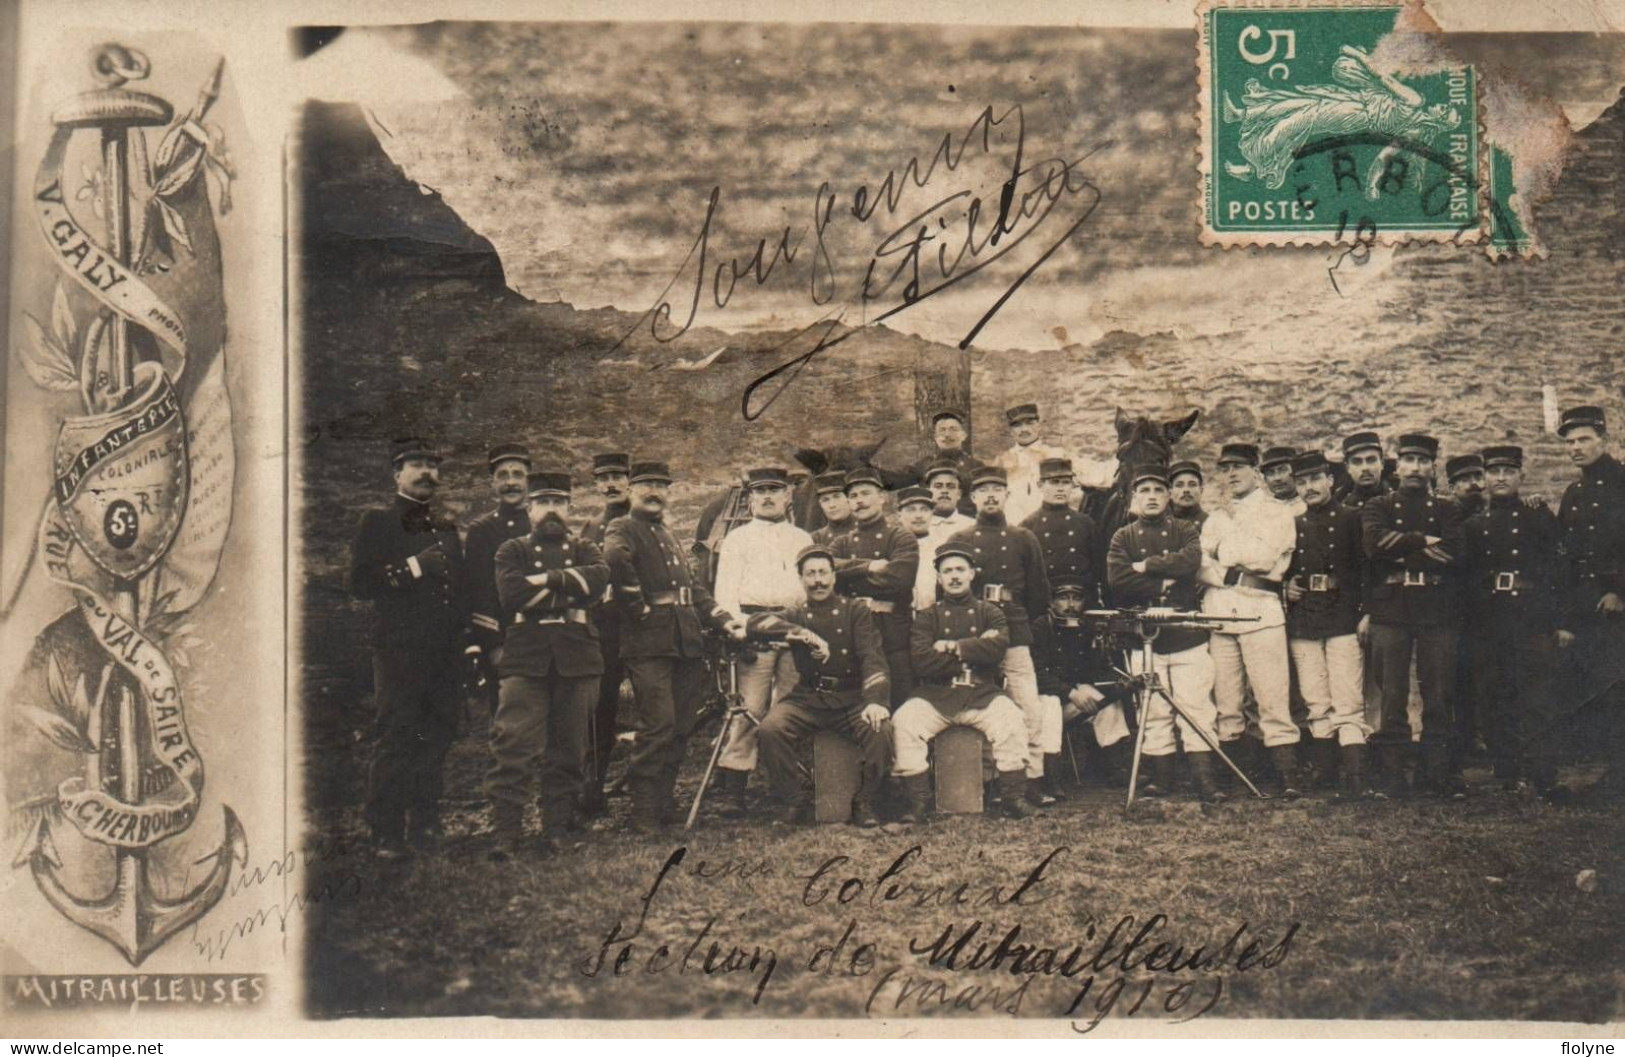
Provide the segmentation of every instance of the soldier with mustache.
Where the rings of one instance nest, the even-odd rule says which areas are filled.
[[[617,606],[606,604],[593,607],[591,611],[598,633],[604,668],[590,726],[589,765],[583,784],[582,811],[589,816],[601,815],[606,808],[604,786],[615,742],[620,690],[627,675],[620,659],[620,612]],[[599,453],[593,456],[592,474],[595,488],[605,504],[601,516],[582,525],[580,537],[602,547],[607,527],[616,519],[631,512],[628,498],[630,458],[626,453]]]
[[[531,530],[525,509],[526,483],[531,463],[527,448],[515,442],[494,445],[487,454],[491,486],[497,500],[497,506],[474,519],[467,528],[464,545],[470,580],[471,629],[470,639],[486,679],[481,691],[493,715],[499,702],[495,670],[503,640],[500,603],[497,592],[494,561],[497,550],[506,540],[524,536]]]

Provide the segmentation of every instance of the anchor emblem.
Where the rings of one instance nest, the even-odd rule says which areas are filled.
[[[41,894],[66,919],[110,942],[134,966],[218,903],[229,886],[234,862],[247,862],[246,834],[234,811],[225,806],[222,843],[193,864],[208,864],[205,878],[176,899],[159,894],[191,884],[153,883],[166,866],[154,849],[191,828],[201,803],[205,771],[186,729],[181,681],[163,647],[162,616],[176,593],[160,594],[156,578],[187,514],[190,482],[185,408],[175,384],[187,360],[187,326],[144,277],[171,270],[155,261],[157,248],[191,250],[185,219],[173,204],[210,167],[230,171],[202,119],[219,94],[223,66],[217,64],[191,112],[178,122],[168,101],[124,87],[149,75],[149,61],[138,51],[108,43],[93,55],[93,70],[104,87],[75,97],[51,115],[55,131],[37,175],[32,204],[42,235],[64,273],[53,312],[56,340],[24,354],[30,375],[44,388],[79,392],[86,413],[62,421],[53,456],[53,486],[37,544],[51,580],[71,590],[91,648],[101,651],[101,676],[86,690],[88,670],[80,673],[69,712],[81,726],[48,715],[42,727],[51,741],[85,755],[84,773],[63,780],[38,814],[24,851]],[[100,178],[92,184],[106,228],[104,240],[83,229],[61,179],[70,140],[80,131],[100,133]],[[103,894],[75,892],[52,837],[53,818],[66,821],[111,867],[112,884]],[[80,341],[63,285],[89,294],[99,309]],[[171,126],[150,165],[142,129]],[[52,653],[53,698],[65,697],[66,678]]]

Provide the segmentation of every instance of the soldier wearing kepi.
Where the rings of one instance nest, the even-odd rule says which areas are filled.
[[[1346,506],[1358,510],[1370,500],[1387,493],[1389,489],[1384,481],[1384,452],[1379,434],[1372,431],[1359,431],[1346,436],[1342,443],[1345,468],[1349,476],[1349,487],[1338,499]]]
[[[1116,604],[1133,607],[1162,607],[1189,611],[1197,606],[1197,575],[1202,565],[1202,536],[1194,524],[1167,514],[1167,476],[1162,466],[1140,466],[1131,471],[1131,488],[1140,516],[1114,533],[1108,552],[1108,584]],[[1209,632],[1201,628],[1164,628],[1153,641],[1153,665],[1171,697],[1190,719],[1178,718],[1166,702],[1155,696],[1137,721],[1144,725],[1143,752],[1150,762],[1151,781],[1140,791],[1147,796],[1166,795],[1172,792],[1177,728],[1200,798],[1206,801],[1222,798],[1215,784],[1209,745],[1189,724],[1197,723],[1210,740],[1217,741],[1215,708],[1213,700],[1214,667],[1208,648]],[[1138,650],[1130,656],[1130,670],[1137,675],[1143,671],[1143,658]]]
[[[850,530],[854,525],[851,502],[846,494],[846,474],[841,471],[831,471],[815,476],[813,485],[816,499],[824,516],[825,524],[811,534],[814,541],[826,546],[834,539]]]
[[[521,850],[523,810],[538,762],[543,762],[543,840],[536,850],[546,853],[558,837],[578,826],[577,803],[588,759],[588,727],[604,665],[590,607],[601,599],[609,582],[609,569],[597,544],[571,535],[568,524],[572,480],[567,472],[539,472],[528,475],[527,518],[533,529],[526,537],[503,542],[495,558],[498,592],[508,629],[500,663],[500,696],[491,736],[493,762],[485,782],[495,810],[493,861],[505,861]]]
[[[1305,504],[1300,498],[1292,469],[1292,460],[1299,453],[1296,449],[1284,446],[1265,448],[1260,459],[1259,469],[1267,489],[1277,501],[1287,504],[1294,517],[1304,513]]]
[[[1049,611],[1051,590],[1039,540],[1027,529],[1010,525],[1002,512],[1007,493],[1005,472],[1000,468],[983,466],[972,472],[972,499],[977,508],[976,525],[953,536],[949,542],[969,548],[977,567],[976,596],[1002,607],[1008,624],[1009,646],[1001,665],[1008,694],[1022,710],[1028,733],[1027,772],[1032,800],[1039,803],[1046,756],[1060,752],[1061,745],[1061,719],[1058,708],[1048,707],[1040,696],[1030,648],[1032,642],[1031,621]]]
[[[1005,614],[998,605],[977,598],[971,590],[976,571],[970,549],[952,541],[939,549],[936,558],[940,590],[940,600],[918,614],[912,630],[912,659],[919,679],[916,691],[893,715],[894,775],[901,781],[908,804],[904,822],[924,821],[929,802],[928,747],[931,740],[952,725],[964,725],[976,729],[988,739],[997,773],[996,786],[1005,814],[1020,818],[1035,812],[1024,796],[1026,765],[1026,733],[1021,711],[999,686],[999,671],[1009,641]]]
[[[807,799],[797,767],[807,737],[820,730],[837,731],[857,745],[861,759],[860,785],[853,803],[851,821],[862,828],[877,825],[873,799],[889,766],[892,739],[889,679],[880,636],[866,603],[837,595],[833,553],[826,547],[813,543],[800,552],[795,560],[807,600],[778,613],[765,612],[751,615],[747,623],[750,635],[786,641],[797,674],[794,686],[771,707],[757,737],[762,767],[781,809],[780,820],[792,824],[807,821]]]
[[[962,481],[979,462],[964,445],[968,438],[967,419],[960,411],[945,409],[935,413],[931,420],[933,450],[917,462],[911,470],[914,480],[924,480],[933,466],[943,463],[951,464],[959,472]],[[973,516],[975,512],[967,497],[962,497],[958,507],[959,512],[967,516]]]
[[[1021,523],[1021,527],[1033,533],[1040,546],[1044,566],[1052,585],[1063,577],[1083,583],[1090,605],[1099,602],[1099,573],[1092,560],[1099,547],[1098,532],[1093,518],[1068,506],[1075,479],[1071,460],[1055,457],[1041,462],[1042,507]]]
[[[1570,694],[1576,707],[1600,703],[1610,731],[1606,748],[1609,769],[1595,791],[1613,800],[1625,796],[1625,467],[1610,453],[1606,420],[1600,406],[1573,407],[1561,415],[1559,432],[1581,477],[1566,488],[1558,514],[1565,568],[1561,579],[1563,624],[1576,636],[1568,662],[1573,669]]]
[[[1202,567],[1198,578],[1209,587],[1202,597],[1202,612],[1213,617],[1256,617],[1256,622],[1227,624],[1215,629],[1210,644],[1215,675],[1214,695],[1218,711],[1217,730],[1227,749],[1257,744],[1243,741],[1247,724],[1242,711],[1249,686],[1256,700],[1263,743],[1280,780],[1280,792],[1289,798],[1300,794],[1295,747],[1301,735],[1291,716],[1289,658],[1281,594],[1282,582],[1294,552],[1296,529],[1290,508],[1262,489],[1257,448],[1249,443],[1224,444],[1218,463],[1227,480],[1232,500],[1228,508],[1213,512],[1201,528]],[[1242,751],[1244,760],[1253,757],[1253,751]]]
[[[964,479],[955,463],[946,460],[930,464],[920,483],[931,492],[933,504],[933,517],[931,523],[931,535],[939,544],[957,532],[974,525],[974,517],[960,512],[960,505],[964,500]],[[934,566],[931,574],[935,579]]]
[[[1480,724],[1503,789],[1514,789],[1526,781],[1542,796],[1551,796],[1556,784],[1554,688],[1551,681],[1558,647],[1572,644],[1574,637],[1558,621],[1558,519],[1545,506],[1530,509],[1520,501],[1523,450],[1515,446],[1486,447],[1481,457],[1491,496],[1483,509],[1466,520],[1464,552],[1465,614],[1473,634],[1466,636],[1468,671],[1476,683],[1476,699],[1486,706]]]
[[[1200,464],[1190,460],[1181,460],[1170,463],[1168,470],[1170,493],[1169,513],[1173,516],[1189,520],[1200,528],[1206,520],[1208,515],[1201,505],[1202,496],[1205,482]]]
[[[796,557],[813,542],[809,534],[787,521],[789,503],[788,472],[779,466],[748,469],[746,477],[752,519],[726,536],[721,543],[715,589],[716,602],[741,624],[755,614],[781,612],[806,600]],[[770,704],[789,691],[798,680],[794,657],[784,648],[764,645],[738,667],[738,690],[744,708],[759,720],[768,713]],[[738,716],[718,762],[722,786],[736,816],[745,815],[748,778],[757,765],[757,726]]]
[[[828,544],[834,556],[838,587],[846,597],[866,599],[882,636],[891,683],[891,693],[894,706],[907,699],[913,683],[909,649],[912,605],[919,550],[915,535],[884,516],[885,490],[880,472],[868,467],[846,474],[846,488],[855,514],[853,528]]]
[[[1439,442],[1429,435],[1401,435],[1398,446],[1400,486],[1395,492],[1368,502],[1361,512],[1363,547],[1368,558],[1370,634],[1374,662],[1381,666],[1382,709],[1380,726],[1372,740],[1382,775],[1381,793],[1389,795],[1405,792],[1404,768],[1413,751],[1408,709],[1413,655],[1423,703],[1422,730],[1423,773],[1431,790],[1457,796],[1465,795],[1465,786],[1452,760],[1453,720],[1451,713],[1458,633],[1456,587],[1463,542],[1461,509],[1453,502],[1429,492]]]
[[[1054,703],[1050,706],[1061,710],[1064,723],[1080,718],[1090,718],[1097,744],[1108,753],[1120,757],[1127,748],[1129,732],[1121,707],[1105,708],[1108,703],[1124,695],[1120,689],[1097,687],[1117,681],[1111,665],[1096,645],[1094,632],[1080,617],[1098,594],[1097,587],[1072,574],[1061,574],[1051,579],[1052,599],[1050,611],[1033,621],[1033,654],[1040,694]],[[1050,797],[1059,798],[1058,759],[1046,761],[1046,790]],[[1127,774],[1127,758],[1113,759],[1110,772]]]
[[[599,640],[604,666],[591,722],[588,770],[583,783],[582,810],[589,815],[602,814],[606,806],[604,786],[615,742],[621,687],[626,675],[620,656],[620,606],[603,603],[591,609]],[[626,453],[601,453],[593,456],[592,474],[596,490],[605,503],[600,517],[585,523],[579,535],[602,548],[608,525],[631,512],[628,498],[630,458]]]
[[[919,548],[919,559],[916,572],[912,606],[916,611],[932,603],[936,596],[936,583],[934,573],[934,555],[936,548],[947,537],[933,538],[934,505],[931,493],[926,489],[917,485],[904,488],[895,493],[899,524],[913,535]]]
[[[497,593],[494,561],[497,550],[505,540],[525,536],[530,530],[525,508],[526,482],[530,467],[529,453],[523,445],[507,443],[494,446],[488,452],[488,465],[492,486],[497,498],[497,506],[471,522],[466,533],[464,548],[470,578],[471,648],[479,656],[481,668],[487,673],[484,693],[494,715],[497,702],[497,684],[495,669],[503,639],[500,602]]]
[[[349,588],[355,597],[375,603],[372,630],[376,741],[368,781],[365,815],[380,858],[397,858],[405,854],[407,835],[416,843],[432,842],[439,834],[443,763],[456,729],[460,677],[467,632],[467,574],[459,537],[452,519],[433,505],[439,487],[440,454],[419,437],[395,441],[392,465],[398,494],[391,507],[363,512],[352,549]]]
[[[694,580],[684,548],[664,522],[671,475],[664,462],[633,462],[630,475],[631,512],[608,526],[604,548],[616,596],[622,608],[621,657],[633,683],[640,719],[638,738],[628,769],[628,784],[633,794],[633,825],[645,832],[654,831],[675,820],[674,787],[687,742],[695,724],[706,681],[702,623],[741,641],[746,631]]]
[[[1480,705],[1477,697],[1480,684],[1473,674],[1474,646],[1465,636],[1458,641],[1453,711],[1456,727],[1451,745],[1458,766],[1471,753],[1482,734],[1478,720]],[[1452,497],[1461,509],[1464,523],[1484,509],[1486,483],[1485,464],[1481,453],[1473,452],[1448,458],[1445,463],[1445,475]],[[1470,592],[1473,585],[1469,582],[1465,585]]]
[[[1008,426],[1016,443],[997,457],[994,463],[1006,472],[1009,491],[1005,512],[1010,523],[1020,525],[1043,505],[1042,464],[1047,460],[1065,459],[1063,449],[1042,442],[1039,410],[1036,404],[1028,403],[1009,408],[1005,413]]]
[[[1482,511],[1486,502],[1486,465],[1482,454],[1474,452],[1452,457],[1446,460],[1445,468],[1447,481],[1453,498],[1461,509],[1464,519],[1470,518]]]
[[[1363,754],[1369,730],[1364,720],[1362,643],[1368,623],[1363,615],[1363,553],[1360,516],[1332,499],[1332,467],[1322,452],[1312,451],[1295,456],[1290,466],[1307,510],[1296,518],[1296,543],[1285,586],[1288,643],[1298,683],[1308,711],[1309,730],[1314,742],[1317,783],[1340,770],[1342,793],[1353,797],[1365,793]]]

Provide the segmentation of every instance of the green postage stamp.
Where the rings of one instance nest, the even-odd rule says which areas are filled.
[[[1336,3],[1248,4],[1210,0],[1198,8],[1202,243],[1209,245],[1305,245],[1433,241],[1478,242],[1486,233],[1477,81],[1472,67],[1420,62],[1413,44],[1433,26],[1418,5]]]

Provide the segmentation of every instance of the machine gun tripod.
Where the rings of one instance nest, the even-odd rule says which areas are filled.
[[[1134,741],[1125,811],[1130,810],[1135,801],[1148,711],[1154,698],[1160,698],[1229,768],[1256,797],[1268,799],[1229,756],[1224,753],[1216,738],[1196,724],[1169,693],[1154,665],[1154,642],[1160,632],[1166,628],[1208,630],[1223,624],[1257,622],[1258,617],[1220,617],[1163,607],[1086,610],[1081,618],[1100,626],[1103,635],[1136,640],[1142,670],[1137,673],[1114,667],[1121,677],[1134,686],[1134,706],[1138,722]]]

